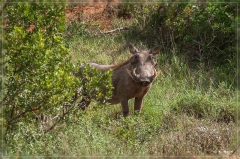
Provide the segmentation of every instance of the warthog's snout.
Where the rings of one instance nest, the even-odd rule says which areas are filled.
[[[156,76],[156,72],[154,68],[153,71],[154,69],[154,73],[153,75],[149,77],[148,75],[148,77],[144,76],[146,77],[141,77],[141,75],[136,73],[136,68],[134,68],[131,75],[130,71],[127,70],[128,74],[131,76],[134,81],[138,83],[142,86],[146,86],[150,85],[155,78]],[[142,71],[147,71],[143,69],[142,69]]]
[[[147,86],[152,82],[148,79],[143,79],[145,80],[140,80],[139,83],[143,86]]]

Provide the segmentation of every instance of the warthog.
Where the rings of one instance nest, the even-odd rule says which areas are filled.
[[[113,71],[112,80],[112,84],[114,88],[113,90],[111,99],[106,102],[112,104],[116,104],[121,103],[123,114],[124,117],[129,115],[129,109],[128,100],[135,97],[134,110],[137,111],[141,111],[142,108],[143,98],[151,87],[153,81],[158,74],[155,69],[156,63],[154,56],[158,54],[160,50],[160,46],[156,46],[151,50],[144,50],[140,51],[131,44],[130,43],[129,50],[134,55],[127,60],[115,65],[102,65],[95,63],[90,63],[90,66],[99,69],[103,72],[112,69]],[[84,108],[90,104],[90,100],[83,99],[80,103],[84,102]],[[78,106],[82,106],[81,104]]]

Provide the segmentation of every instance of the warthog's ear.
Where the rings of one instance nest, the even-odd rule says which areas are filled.
[[[158,54],[159,54],[159,52],[161,48],[160,44],[159,46],[154,47],[150,52],[150,54],[153,54],[154,56]]]
[[[132,54],[134,54],[138,52],[139,52],[137,48],[136,48],[131,44],[129,44],[129,49]]]

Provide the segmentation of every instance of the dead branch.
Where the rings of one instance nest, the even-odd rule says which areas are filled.
[[[128,30],[130,28],[128,27],[119,27],[121,28],[117,28],[109,31],[102,32],[99,28],[100,32],[100,33],[105,34],[113,33],[114,32],[124,30]]]
[[[55,116],[58,117],[56,122],[52,125],[51,124],[50,128],[49,128],[43,132],[46,133],[50,131],[58,124],[62,121],[62,117],[63,119],[68,113],[72,111],[75,107],[73,104],[66,112],[63,112],[63,114]]]
[[[14,117],[12,118],[8,121],[7,122],[7,130],[10,126],[11,125],[17,122],[17,119],[21,118],[22,116],[30,112],[37,110],[41,108],[41,106],[40,106],[38,107],[37,107],[33,109],[26,110],[20,113]]]

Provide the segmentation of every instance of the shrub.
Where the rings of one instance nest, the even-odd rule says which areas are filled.
[[[5,62],[6,60],[5,70],[6,78],[5,87],[4,110],[7,130],[6,131],[5,139],[8,150],[7,152],[11,154],[19,153],[22,154],[32,154],[41,153],[44,145],[42,138],[59,123],[64,121],[68,122],[72,119],[79,118],[73,115],[79,115],[73,102],[73,96],[75,95],[77,88],[86,90],[93,97],[97,99],[108,99],[111,95],[111,71],[108,71],[104,74],[100,71],[87,66],[83,71],[84,76],[87,81],[84,83],[78,78],[72,75],[72,71],[75,69],[71,62],[71,57],[68,49],[62,36],[64,29],[64,5],[50,5],[35,3],[16,4],[9,4],[6,9],[6,15],[8,19],[8,26],[5,31],[6,47]],[[33,149],[37,144],[39,148]]]
[[[51,128],[54,124],[48,126],[48,128],[39,131],[39,122],[36,122],[35,118],[43,114],[50,117],[57,116],[64,117],[63,109],[65,104],[70,104],[76,88],[79,83],[77,79],[70,74],[73,68],[70,59],[70,55],[68,50],[61,35],[64,29],[64,5],[50,5],[34,3],[24,4],[10,3],[6,9],[6,14],[8,21],[4,36],[6,40],[6,49],[5,59],[6,63],[5,68],[5,87],[4,110],[7,130],[5,139],[8,147],[15,152],[19,150],[15,146],[16,142],[20,142],[20,138],[26,143],[30,140],[37,138],[42,131]],[[16,135],[21,135],[17,140]],[[54,122],[60,121],[59,119]]]
[[[171,3],[173,4],[145,5],[137,5],[129,4],[121,5],[120,10],[126,14],[133,14],[136,20],[135,21],[130,29],[131,33],[126,33],[126,37],[133,36],[130,38],[138,39],[138,40],[147,44],[149,48],[157,44],[161,44],[163,52],[167,53],[172,52],[176,54],[180,54],[185,55],[190,63],[194,66],[202,63],[209,69],[216,67],[228,66],[229,67],[236,63],[236,5],[232,4],[213,4],[201,5],[203,4]]]
[[[83,77],[82,88],[82,92],[83,90],[85,91],[80,94],[85,94],[91,99],[97,101],[106,102],[106,100],[110,99],[112,92],[113,87],[112,86],[112,81],[111,79],[112,71],[111,69],[103,73],[102,72],[101,70],[95,68],[91,68],[89,64],[85,65],[84,69],[82,69],[81,73]]]

